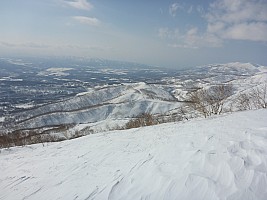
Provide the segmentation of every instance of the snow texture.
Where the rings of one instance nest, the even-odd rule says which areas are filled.
[[[22,199],[33,200],[62,199],[66,200],[71,199],[83,200],[88,199],[103,200],[135,200],[139,199],[166,200],[179,199],[188,200],[226,199],[245,200],[251,199],[260,200],[267,200],[267,110],[262,110],[241,112],[217,117],[186,122],[166,124],[130,130],[109,132],[91,135],[72,140],[55,143],[43,144],[37,144],[25,147],[16,147],[9,149],[1,150],[0,157],[0,199],[11,200],[18,200]]]

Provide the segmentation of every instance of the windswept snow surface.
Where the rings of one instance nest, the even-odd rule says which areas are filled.
[[[184,199],[197,200],[236,199],[244,200],[248,199],[267,200],[267,109],[254,111],[241,112],[209,119],[197,120],[181,123],[174,123],[122,131],[117,131],[91,135],[73,140],[47,144],[43,148],[42,144],[12,148],[8,150],[2,150],[0,156],[0,199],[15,200],[19,199],[36,200],[59,199],[66,200],[71,199],[83,200],[88,199],[103,200],[108,199],[112,200],[143,199],[161,200]]]

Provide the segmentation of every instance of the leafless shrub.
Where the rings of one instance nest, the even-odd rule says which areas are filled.
[[[241,111],[245,110],[249,110],[252,109],[252,103],[250,97],[250,95],[248,94],[242,93],[240,94],[239,94],[235,100],[235,102],[234,102],[236,105],[237,109]]]
[[[253,106],[256,108],[267,108],[267,84],[265,84],[263,85],[258,87],[254,87],[251,92],[250,95],[250,96],[252,100]]]
[[[23,146],[31,144],[48,142],[52,142],[61,141],[65,139],[62,137],[58,137],[57,133],[66,131],[74,125],[72,124],[66,124],[64,125],[60,125],[56,127],[50,127],[49,129],[45,130],[41,128],[32,129],[26,130],[14,130],[7,133],[4,133],[0,134],[0,148],[8,148],[14,146]]]
[[[92,130],[90,126],[88,126],[80,130],[76,130],[75,133],[71,138],[72,140],[72,138],[76,138],[80,137],[94,133],[94,131]]]
[[[188,111],[187,111],[185,106],[182,106],[178,108],[178,112],[176,113],[180,116],[180,120],[177,121],[180,121],[185,120],[183,119],[189,120],[188,113]]]
[[[170,113],[160,114],[153,115],[148,113],[144,113],[132,119],[128,122],[126,124],[124,128],[117,129],[117,130],[124,129],[138,128],[139,127],[148,126],[165,123],[182,121],[186,119],[187,120],[188,120],[187,111],[184,107],[181,107],[176,110],[174,110]]]
[[[200,113],[206,117],[213,115],[217,115],[222,113],[224,104],[226,99],[233,94],[233,86],[231,85],[219,85],[217,86],[213,86],[207,89],[202,88],[189,94],[188,103],[188,107],[192,108]]]
[[[126,123],[125,128],[127,129],[140,127],[145,126],[149,126],[157,124],[157,122],[153,117],[151,114],[147,113],[144,113],[140,115]]]
[[[123,126],[121,126],[117,124],[118,125],[114,125],[116,126],[111,130],[124,130],[126,128]]]
[[[252,88],[250,92],[246,93],[242,93],[238,95],[238,96],[235,100],[236,106],[238,110],[249,110],[254,109],[267,108],[267,85],[266,84]]]

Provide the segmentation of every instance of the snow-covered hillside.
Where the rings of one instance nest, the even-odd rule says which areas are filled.
[[[28,200],[67,199],[124,200],[150,199],[155,200],[189,199],[191,200],[224,199],[244,200],[248,199],[263,200],[267,199],[267,127],[266,123],[267,115],[267,109],[252,111],[240,112],[207,119],[160,125],[123,131],[118,131],[95,134],[72,140],[55,143],[33,145],[25,147],[16,147],[6,150],[1,150],[0,157],[0,199],[11,200],[27,199]]]
[[[241,93],[247,93],[251,92],[251,89],[257,87],[264,87],[267,83],[267,66],[262,66],[255,64],[248,63],[232,62],[234,63],[219,64],[215,64],[204,66],[199,66],[190,70],[185,70],[178,79],[174,79],[171,83],[176,87],[173,92],[177,99],[182,101],[188,98],[188,92],[194,91],[198,89],[204,88],[208,88],[215,85],[232,85],[234,90],[232,98],[229,98],[230,102],[235,98]],[[227,103],[233,103],[229,102]]]
[[[180,105],[170,93],[159,87],[142,83],[135,84],[128,84],[104,87],[100,89],[93,89],[88,92],[79,94],[72,98],[49,104],[33,109],[19,113],[15,116],[16,122],[18,128],[32,128],[66,124],[71,124],[92,123],[108,119],[119,119],[132,117],[147,112],[154,114],[158,113],[162,114],[176,108]]]
[[[100,85],[95,87],[89,88],[87,92],[81,92],[72,97],[66,98],[42,105],[31,107],[34,104],[20,104],[21,110],[17,112],[11,113],[0,118],[0,136],[9,134],[9,141],[10,145],[20,145],[34,143],[44,141],[58,141],[82,136],[89,133],[93,133],[123,128],[129,120],[143,113],[149,113],[153,115],[156,121],[160,123],[164,121],[174,121],[172,116],[176,116],[175,121],[202,116],[200,112],[191,108],[188,103],[193,102],[189,99],[191,94],[200,89],[207,90],[212,87],[221,85],[226,86],[231,86],[231,95],[222,101],[224,106],[220,109],[223,113],[248,109],[258,109],[254,101],[248,100],[252,105],[245,108],[242,104],[245,96],[250,97],[254,90],[262,90],[264,94],[267,82],[267,67],[249,63],[236,63],[216,64],[196,67],[175,73],[171,76],[161,79],[161,83],[150,84],[142,82],[134,83],[122,83],[111,85]],[[0,143],[6,143],[7,139],[0,139]],[[25,141],[19,144],[13,141]],[[267,101],[267,95],[266,94],[263,101]],[[64,70],[67,68],[58,68]]]

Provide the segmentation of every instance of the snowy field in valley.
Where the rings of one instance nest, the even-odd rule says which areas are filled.
[[[55,143],[39,144],[2,150],[0,154],[0,200],[41,200],[54,199],[71,200],[75,199],[80,200],[90,199],[101,200],[128,200],[148,199],[155,200],[190,199],[194,200],[237,199],[244,200],[248,199],[267,200],[267,109],[262,110],[242,112],[206,119],[193,120],[187,122],[173,123],[122,131],[115,131],[90,135],[72,140]]]

